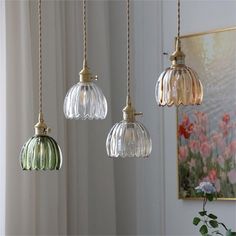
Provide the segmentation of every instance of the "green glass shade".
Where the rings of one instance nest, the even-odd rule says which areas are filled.
[[[61,168],[62,160],[62,154],[60,148],[56,142],[52,137],[45,135],[35,135],[26,142],[22,148],[20,155],[20,160],[22,169],[25,170],[58,170]]]

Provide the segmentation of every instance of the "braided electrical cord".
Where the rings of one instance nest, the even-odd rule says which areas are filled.
[[[177,23],[177,36],[179,40],[180,36],[180,0],[177,0],[178,4],[178,12],[177,16],[178,20]]]
[[[83,37],[84,53],[83,51],[84,57],[84,66],[87,66],[87,29],[86,14],[86,0],[83,0]]]
[[[131,98],[130,85],[130,0],[127,0],[127,96],[130,103]]]
[[[39,35],[39,113],[43,114],[42,113],[42,21],[41,17],[42,19],[41,12],[41,0],[38,0],[38,19]]]

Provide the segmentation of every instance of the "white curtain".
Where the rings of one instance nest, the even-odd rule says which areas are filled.
[[[4,113],[6,120],[6,204],[5,217],[6,235],[90,235],[94,234],[107,235],[115,235],[116,231],[113,162],[106,157],[105,146],[106,136],[111,126],[111,120],[110,116],[104,121],[66,121],[63,114],[63,101],[67,90],[78,81],[78,74],[81,68],[82,62],[82,1],[42,1],[43,48],[43,87],[45,120],[52,129],[51,135],[57,140],[63,151],[63,165],[61,171],[43,172],[24,172],[20,169],[19,158],[19,153],[22,146],[33,134],[33,127],[36,122],[38,110],[38,94],[37,90],[38,82],[38,38],[37,15],[37,2],[28,0],[21,1],[6,1],[6,109]],[[93,72],[98,74],[100,78],[98,84],[103,90],[106,97],[110,97],[109,45],[108,22],[108,1],[89,1],[88,11],[89,19],[89,64]]]

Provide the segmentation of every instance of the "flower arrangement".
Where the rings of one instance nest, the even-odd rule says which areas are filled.
[[[225,236],[236,236],[236,232],[232,232],[231,230],[227,228],[225,224],[219,221],[217,216],[211,213],[206,210],[206,205],[207,201],[213,201],[217,196],[217,192],[215,187],[212,183],[208,182],[201,182],[200,185],[195,188],[197,194],[203,198],[203,206],[202,211],[198,212],[198,216],[194,217],[193,222],[194,225],[197,226],[200,224],[201,226],[199,230],[200,234],[205,236],[220,235],[225,235],[220,232],[221,227],[222,228],[226,231],[226,232]]]
[[[194,191],[194,187],[198,185],[201,182],[210,182],[215,185],[218,197],[231,198],[236,198],[236,118],[235,114],[228,113],[218,114],[214,117],[209,118],[207,113],[197,111],[190,114],[183,113],[179,114],[178,133],[178,157],[179,179],[179,189],[180,197],[184,198],[193,197],[197,197],[197,193]]]

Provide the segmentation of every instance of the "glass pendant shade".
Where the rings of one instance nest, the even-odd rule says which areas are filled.
[[[90,120],[105,119],[107,112],[107,102],[105,97],[102,91],[93,81],[97,79],[97,76],[92,76],[87,65],[86,61],[83,62],[83,68],[80,72],[80,81],[76,84],[68,91],[66,96],[64,100],[64,114],[67,119],[80,119],[84,120],[88,119]]]
[[[23,146],[20,153],[20,158],[21,166],[23,170],[60,170],[62,163],[62,155],[60,147],[57,143],[52,137],[48,136],[49,129],[44,121],[42,112],[39,112],[38,122],[35,126],[35,135],[28,140]]]
[[[123,120],[113,126],[110,131],[107,137],[106,144],[107,156],[118,158],[116,157],[124,158],[129,157],[142,158],[146,158],[150,155],[152,148],[152,142],[149,133],[142,123],[135,121],[135,116],[143,114],[141,113],[136,113],[134,109],[131,104],[130,98],[128,95],[125,108],[123,110]]]
[[[35,135],[26,142],[22,148],[20,155],[21,166],[23,170],[58,170],[61,168],[62,162],[62,154],[60,148],[56,142],[52,137],[45,135]]]
[[[120,122],[115,124],[110,131],[107,138],[106,143],[106,147],[107,153],[109,157],[119,157],[123,158],[130,157],[142,158],[146,158],[150,155],[152,148],[152,142],[149,134],[147,130],[141,123],[136,121],[130,122],[123,120]]]
[[[167,105],[168,107],[173,105],[177,106],[182,105],[198,105],[202,103],[203,97],[203,88],[201,82],[198,77],[197,73],[189,67],[185,65],[185,56],[180,47],[180,42],[178,42],[176,47],[176,51],[172,55],[170,59],[172,63],[171,67],[167,68],[159,77],[156,84],[155,90],[155,94],[156,100],[158,105],[163,106]]]
[[[202,103],[203,98],[202,85],[195,71],[184,65],[172,67],[166,69],[160,76],[157,82],[155,90],[155,94],[157,103],[161,106],[165,106],[165,105],[169,106],[176,105],[174,106],[185,105],[198,105]]]
[[[89,119],[89,120],[96,119],[105,119],[105,118],[107,114],[107,102],[105,97],[102,91],[101,90],[95,83],[91,82],[79,82],[73,86],[68,92],[65,98],[64,103],[64,113],[66,118],[69,119],[80,119],[84,120]]]

